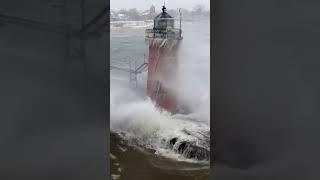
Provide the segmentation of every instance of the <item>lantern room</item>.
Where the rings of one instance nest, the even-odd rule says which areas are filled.
[[[163,5],[162,12],[163,13],[161,13],[154,18],[154,28],[157,29],[162,29],[162,30],[174,28],[174,18],[167,13],[166,11],[166,7],[164,6]]]
[[[162,12],[154,18],[154,25],[152,29],[146,29],[146,39],[153,39],[157,38],[164,39],[176,39],[181,40],[182,38],[181,33],[182,35],[181,24],[181,13],[180,16],[180,28],[175,28],[175,20],[177,20],[166,12],[166,8],[164,5],[162,8]]]

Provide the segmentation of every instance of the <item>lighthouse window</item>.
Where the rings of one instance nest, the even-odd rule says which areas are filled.
[[[165,20],[161,20],[159,23],[160,28],[166,28],[167,26],[167,21]]]
[[[170,28],[174,28],[174,20],[172,19],[173,20],[169,19],[170,20],[166,19],[161,19],[163,20],[159,20],[158,23],[158,28],[163,29]]]
[[[168,22],[167,26],[171,28],[174,28],[174,20],[173,19],[171,20],[172,19],[168,20]]]

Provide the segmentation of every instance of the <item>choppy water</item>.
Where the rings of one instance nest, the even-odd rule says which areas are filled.
[[[145,97],[146,73],[143,73],[138,76],[139,82],[137,88],[133,88],[129,83],[129,74],[124,72],[113,70],[111,72],[110,110],[111,114],[111,120],[110,124],[112,133],[111,140],[111,173],[114,179],[146,179],[150,180],[165,179],[209,179],[209,163],[208,159],[204,159],[198,160],[194,158],[188,158],[183,154],[179,153],[179,147],[182,143],[187,142],[210,152],[210,131],[209,92],[210,38],[209,21],[200,21],[202,22],[184,23],[182,25],[184,39],[181,44],[179,60],[179,81],[175,89],[179,94],[178,98],[180,103],[188,107],[190,114],[178,114],[172,115],[167,112],[161,112],[156,108],[152,102]],[[121,29],[111,30],[111,65],[127,68],[129,67],[128,63],[140,65],[144,60],[144,53],[148,57],[147,50],[147,45],[144,38],[144,29],[134,28],[136,29]],[[173,138],[177,138],[174,145],[170,144]]]

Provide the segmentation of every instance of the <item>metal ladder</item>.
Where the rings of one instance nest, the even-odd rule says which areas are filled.
[[[131,70],[131,61],[129,64],[129,69],[130,69],[129,73],[130,83],[135,85],[135,88],[139,87],[138,86],[138,82],[137,75],[140,74],[145,71],[148,66],[148,62],[147,64],[144,60],[144,64],[143,62],[140,66],[137,67],[137,64],[135,60],[135,63],[134,70]]]
[[[137,88],[138,86],[138,80],[137,75],[140,74],[146,70],[148,66],[148,64],[145,60],[145,54],[144,57],[144,61],[141,65],[137,66],[137,62],[135,60],[134,69],[132,69],[132,61],[129,61],[129,67],[128,69],[121,67],[114,66],[110,66],[110,70],[115,69],[121,71],[130,73],[129,74],[129,80],[130,84],[134,84],[134,87]]]

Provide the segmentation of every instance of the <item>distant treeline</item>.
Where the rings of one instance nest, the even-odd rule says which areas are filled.
[[[111,21],[124,20],[137,20],[135,21],[144,20],[150,20],[154,18],[157,14],[161,12],[161,10],[156,10],[154,6],[151,6],[149,10],[141,11],[137,10],[136,8],[128,9],[122,9],[117,11],[113,10],[112,9],[110,13]],[[202,5],[195,5],[192,10],[182,9],[181,10],[182,17],[185,19],[192,19],[202,17],[209,17],[210,13],[210,10],[208,10]],[[167,12],[168,13],[172,16],[176,18],[179,18],[179,10],[177,9],[168,9]]]

